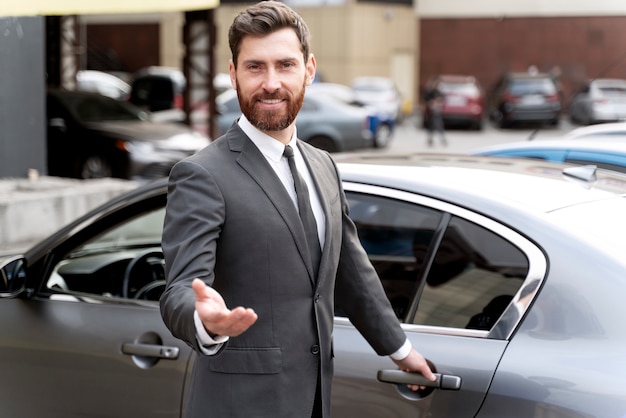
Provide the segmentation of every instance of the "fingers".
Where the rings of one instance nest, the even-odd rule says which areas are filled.
[[[195,307],[204,326],[209,333],[215,336],[228,336],[233,337],[239,335],[248,329],[259,318],[253,309],[240,307],[230,310],[226,306],[223,299],[219,293],[199,279],[195,279],[192,284],[196,299]]]

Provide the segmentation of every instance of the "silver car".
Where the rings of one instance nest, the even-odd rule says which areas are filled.
[[[626,120],[626,79],[613,79],[601,78],[592,80],[584,89],[575,94],[569,106],[569,114],[570,120],[574,123],[585,125],[600,123],[623,121]]]
[[[329,152],[337,152],[355,150],[374,147],[375,136],[370,128],[374,115],[368,110],[343,103],[326,95],[307,90],[302,107],[296,120],[296,126],[299,138],[312,145]],[[231,89],[226,91],[216,98],[218,132],[223,135],[241,114],[236,91]]]
[[[624,326],[626,283],[626,221],[626,177],[618,173],[573,166],[526,159],[496,159],[488,157],[425,154],[338,158],[351,215],[394,309],[412,343],[431,363],[439,379],[424,390],[411,392],[406,383],[425,384],[418,374],[399,372],[387,357],[378,357],[337,306],[334,332],[335,376],[333,390],[333,416],[345,418],[416,417],[548,417],[553,418],[622,417],[626,409],[626,330]],[[165,285],[160,240],[166,197],[166,181],[148,184],[90,213],[23,254],[0,263],[0,314],[3,332],[0,336],[0,402],[3,416],[14,418],[121,417],[182,417],[189,370],[195,356],[185,344],[173,338],[161,321],[157,300]]]

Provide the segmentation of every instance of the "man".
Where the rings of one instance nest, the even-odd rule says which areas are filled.
[[[335,295],[351,320],[379,355],[392,355],[399,367],[434,378],[424,358],[411,347],[390,306],[347,213],[347,205],[337,170],[329,155],[298,140],[294,121],[301,107],[306,87],[315,79],[316,61],[309,51],[309,31],[301,17],[283,3],[267,1],[250,7],[236,17],[228,33],[232,56],[229,71],[243,113],[226,134],[195,155],[177,164],[171,172],[163,241],[168,284],[160,302],[163,319],[174,335],[188,343],[200,354],[195,362],[186,413],[188,417],[243,417],[292,418],[329,417],[333,358],[332,337]],[[299,172],[308,187],[320,243],[308,244],[299,212],[294,182],[299,175],[291,173],[284,151],[290,145]],[[322,257],[317,263],[311,255],[316,246]]]

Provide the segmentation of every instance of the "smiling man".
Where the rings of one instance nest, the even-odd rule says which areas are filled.
[[[337,169],[330,155],[297,139],[295,120],[301,108],[306,88],[315,78],[316,62],[309,50],[309,31],[304,21],[291,8],[279,2],[267,1],[251,6],[236,17],[228,33],[231,51],[230,78],[237,93],[243,115],[232,125],[228,132],[199,153],[178,163],[171,172],[162,246],[166,260],[167,287],[161,299],[162,319],[175,336],[190,344],[199,354],[194,366],[186,413],[187,417],[248,417],[287,418],[329,417],[333,360],[332,336],[335,298],[342,304],[343,310],[379,355],[388,355],[401,369],[418,372],[435,380],[424,358],[411,347],[387,300],[379,280],[360,243],[347,206]]]

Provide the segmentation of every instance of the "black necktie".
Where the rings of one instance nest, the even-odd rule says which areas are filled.
[[[294,182],[295,189],[297,196],[298,207],[300,216],[304,229],[311,258],[316,276],[318,271],[321,254],[321,249],[318,236],[316,221],[311,207],[308,189],[305,182],[298,172],[295,163],[293,148],[287,145],[283,155],[287,158]]]

